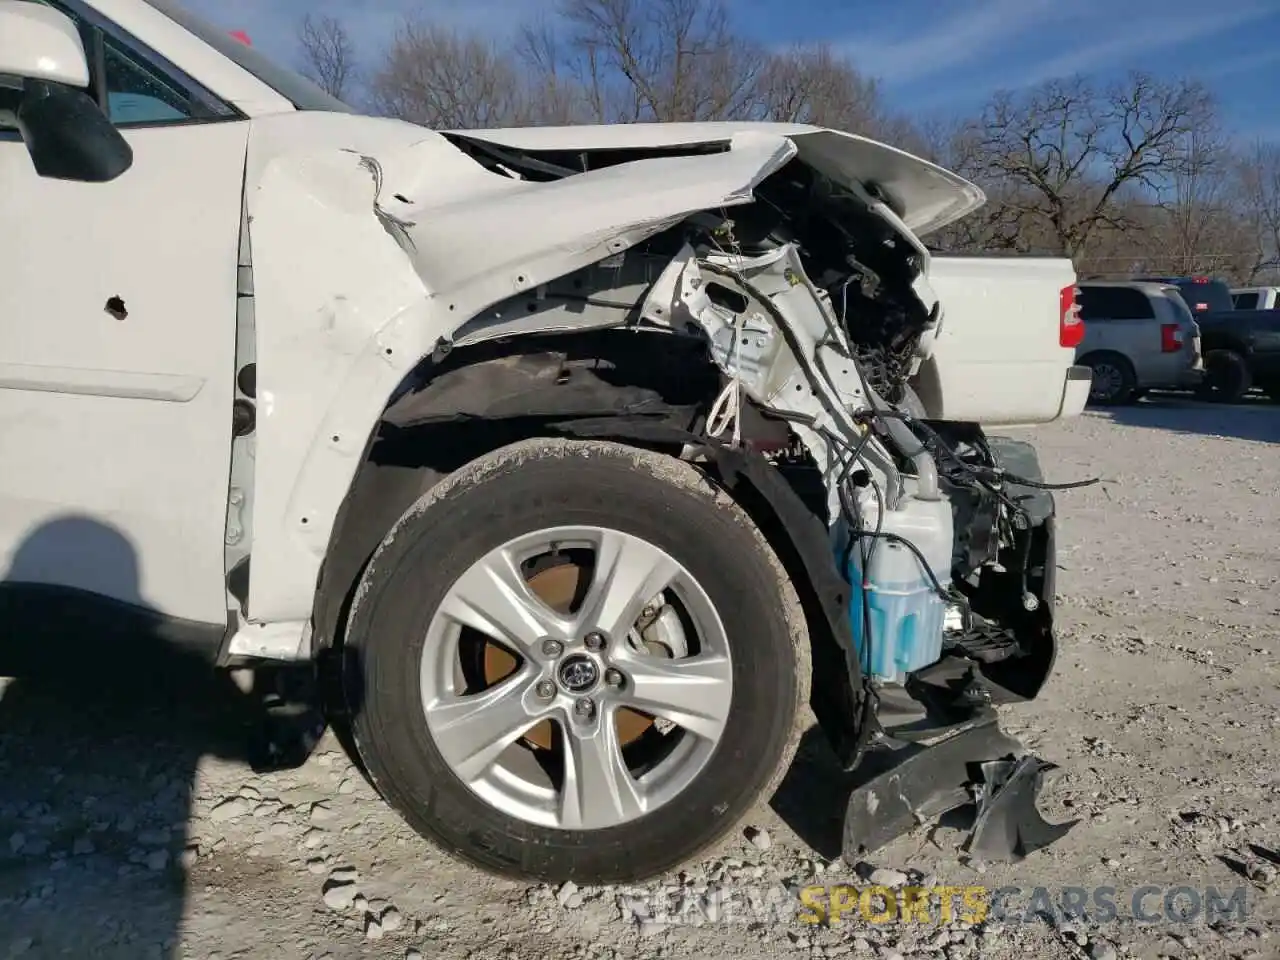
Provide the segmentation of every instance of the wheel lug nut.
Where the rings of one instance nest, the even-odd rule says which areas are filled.
[[[605,639],[603,635],[597,632],[593,632],[587,634],[584,640],[585,645],[589,650],[598,651],[604,648],[605,644]]]
[[[558,657],[563,651],[563,646],[560,642],[553,640],[547,640],[542,643],[542,651],[544,655],[551,657]]]
[[[537,696],[543,699],[551,699],[555,694],[555,685],[550,681],[545,680],[538,683],[535,689]]]
[[[611,687],[618,687],[622,686],[624,679],[623,674],[617,669],[609,668],[605,673],[604,678],[607,685]]]
[[[577,701],[574,706],[574,711],[576,715],[582,718],[589,718],[595,713],[595,706],[592,700],[583,698]]]

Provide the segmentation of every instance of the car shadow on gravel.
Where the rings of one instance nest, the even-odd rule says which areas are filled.
[[[137,960],[178,956],[189,868],[197,854],[187,833],[198,763],[206,755],[263,765],[261,699],[241,693],[225,671],[215,671],[207,660],[175,648],[160,637],[143,631],[117,647],[90,624],[73,641],[43,635],[39,625],[0,624],[0,678],[0,727],[0,918],[0,956],[127,958]],[[86,547],[96,563],[112,562],[114,583],[129,582],[141,604],[135,552],[124,534],[89,518],[76,517],[53,521],[27,537],[1,582],[29,582],[51,555],[50,545]]]
[[[1280,443],[1280,406],[1263,399],[1248,398],[1240,404],[1219,404],[1202,402],[1176,395],[1152,395],[1139,402],[1129,406],[1090,409],[1093,414],[1120,425],[1196,435],[1231,438],[1266,443]]]
[[[818,726],[813,726],[804,733],[790,768],[770,801],[771,808],[804,843],[825,859],[834,860],[841,852],[845,808],[854,785],[853,776],[841,769],[839,762],[826,737]]]

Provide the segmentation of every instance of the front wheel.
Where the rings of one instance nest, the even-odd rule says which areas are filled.
[[[420,834],[478,867],[524,879],[609,883],[648,879],[715,845],[780,780],[796,748],[798,711],[808,694],[808,649],[796,594],[760,532],[734,502],[688,463],[613,443],[537,439],[507,447],[476,461],[444,480],[404,515],[371,560],[354,600],[347,640],[347,691],[356,746],[382,794]]]

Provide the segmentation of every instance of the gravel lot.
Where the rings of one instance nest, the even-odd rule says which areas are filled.
[[[1107,485],[1059,495],[1061,648],[1057,674],[1039,702],[1008,711],[1005,726],[1062,767],[1041,802],[1049,820],[1081,819],[1065,840],[1016,866],[972,863],[956,850],[962,834],[948,827],[904,837],[864,866],[832,861],[842,785],[819,739],[808,741],[782,790],[717,857],[643,890],[534,888],[484,877],[429,848],[384,808],[329,736],[301,770],[256,777],[243,759],[243,717],[233,687],[172,658],[129,664],[127,671],[54,684],[14,679],[0,690],[0,960],[8,956],[120,958],[446,958],[799,957],[961,958],[1280,957],[1277,893],[1280,889],[1279,632],[1280,409],[1263,405],[1222,408],[1164,399],[1033,431],[1051,481],[1102,476]],[[873,867],[876,882],[1020,887],[1006,901],[1010,915],[976,924],[868,923],[854,912],[827,928],[798,922],[782,899],[786,887],[853,880]],[[1141,904],[1160,915],[1166,888],[1247,892],[1247,916],[1128,920],[1135,890],[1158,886]],[[1114,888],[1119,919],[1067,917],[1062,910],[1062,887]],[[1169,905],[1195,905],[1184,890]]]

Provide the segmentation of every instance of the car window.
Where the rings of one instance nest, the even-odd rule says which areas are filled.
[[[78,28],[91,65],[97,61],[97,68],[92,70],[89,93],[101,106],[115,125],[122,128],[231,119],[240,116],[236,110],[189,78],[154,51],[145,50],[140,43],[74,0],[35,0],[55,8],[70,17]],[[15,127],[11,113],[7,114],[0,103],[0,129]]]
[[[1108,295],[1111,288],[1079,285],[1079,306],[1080,318],[1087,323],[1103,322],[1110,318],[1110,312],[1108,308]]]
[[[178,82],[151,67],[140,58],[109,37],[104,43],[104,82],[110,120],[119,126],[202,119],[210,114],[203,104]]]
[[[1181,295],[1195,315],[1211,312],[1224,312],[1235,309],[1228,287],[1221,281],[1184,278],[1174,281]]]
[[[1247,293],[1233,294],[1233,300],[1234,308],[1241,310],[1250,310],[1258,308],[1259,294],[1255,292]]]
[[[1140,290],[1132,287],[1081,286],[1081,317],[1086,323],[1111,320],[1135,320],[1152,319],[1156,315],[1147,295]]]
[[[173,0],[144,0],[151,6],[175,22],[290,101],[298,110],[349,113],[355,112],[351,107],[327,93],[311,80],[276,63],[256,49],[231,36],[226,30],[212,25]]]

